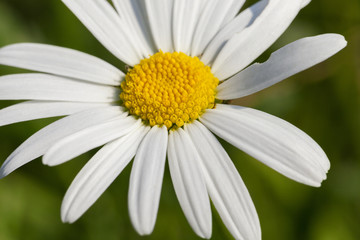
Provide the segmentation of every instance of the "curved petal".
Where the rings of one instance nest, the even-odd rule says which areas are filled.
[[[165,165],[166,153],[168,138],[168,132],[165,126],[161,128],[154,126],[145,137],[141,143],[138,150],[132,167],[128,197],[129,211],[132,223],[139,234],[144,235],[151,234],[154,228],[159,205],[161,191]]]
[[[0,126],[9,125],[9,124],[21,122],[30,120],[46,118],[60,116],[69,115],[89,109],[103,106],[104,107],[109,106],[109,104],[93,103],[64,102],[33,101],[28,101],[17,104],[8,107],[0,110]]]
[[[94,155],[78,174],[67,191],[61,206],[61,215],[62,221],[71,223],[77,220],[102,194],[129,163],[136,153],[139,143],[150,128],[142,126],[125,136],[106,145]]]
[[[153,38],[157,47],[156,51],[161,50],[165,52],[173,52],[174,48],[173,46],[172,33],[172,18],[173,0],[156,0],[154,1],[145,1],[146,8],[148,19],[151,29]]]
[[[232,234],[235,239],[245,239],[252,240],[261,239],[261,232],[259,220],[253,203],[244,183],[231,160],[215,136],[200,123],[196,121],[185,126],[186,133],[187,131],[200,155],[201,164],[209,194],[224,223]]]
[[[139,49],[132,45],[135,43],[139,43],[133,37],[125,22],[121,20],[113,7],[105,0],[62,0],[65,4],[89,30],[103,45],[106,48],[113,54],[122,61],[127,64],[133,66],[139,63],[142,58],[141,53],[138,52]]]
[[[301,6],[303,8],[307,6],[311,1],[312,0],[303,0]]]
[[[248,8],[243,11],[235,18],[221,29],[218,33],[211,41],[205,50],[203,55],[201,57],[201,61],[206,65],[211,65],[214,61],[221,50],[228,41],[230,39],[237,33],[239,33],[252,24],[255,20],[268,4],[268,0],[262,0]]]
[[[344,48],[347,44],[343,36],[336,34],[325,34],[312,37],[304,38],[287,45],[273,53],[267,61],[261,64],[256,63],[219,85],[217,89],[218,91],[217,98],[225,100],[243,97],[254,93],[266,88],[325,60]]]
[[[274,43],[287,28],[301,9],[300,3],[301,5],[302,0],[295,0],[291,1],[285,0],[273,0],[268,3],[266,7],[252,25],[248,27],[243,31],[235,35],[228,41],[219,54],[214,62],[212,69],[213,72],[221,81],[235,74],[244,68],[252,62],[269,47]]]
[[[228,10],[222,23],[222,27],[230,22],[239,12],[242,6],[244,5],[245,1],[246,0],[231,0],[232,3],[231,4]]]
[[[47,165],[52,166],[58,165],[70,160],[90,150],[105,144],[116,139],[121,137],[127,134],[131,131],[140,127],[141,123],[141,120],[136,121],[133,117],[125,117],[125,114],[108,121],[104,123],[86,128],[72,134],[60,140],[54,144],[52,146],[43,156],[43,163]]]
[[[199,156],[188,134],[181,128],[169,133],[168,153],[168,157],[170,172],[176,194],[180,204],[187,219],[196,234],[204,238],[210,238],[212,229],[211,214],[210,204],[204,179],[199,161]]]
[[[113,87],[84,82],[61,77],[51,75],[31,73],[33,74],[15,74],[0,77],[0,100],[37,100],[60,101],[83,102],[112,102],[119,98],[117,89]]]
[[[0,179],[6,176],[16,169],[29,162],[43,155],[54,143],[76,131],[101,123],[120,115],[123,114],[122,110],[118,107],[102,107],[100,108],[92,109],[68,116],[53,123],[45,127],[30,137],[13,152],[6,160],[3,164],[0,170]]]
[[[53,74],[97,83],[118,86],[125,75],[119,70],[105,61],[95,57],[75,50],[54,46],[42,44],[23,43],[6,46],[0,49],[0,64]]]
[[[150,27],[145,14],[145,4],[143,0],[112,0],[112,1],[122,20],[126,22],[130,29],[133,29],[132,34],[136,35],[136,36],[141,42],[140,47],[143,53],[143,57],[146,58],[150,55],[152,55],[156,52],[156,48],[152,38],[151,33]]]
[[[172,25],[174,46],[174,51],[180,52],[180,51],[189,55],[190,53],[191,44],[196,26],[201,15],[202,7],[205,1],[201,0],[174,0],[173,17]]]
[[[204,8],[195,31],[192,43],[191,52],[192,56],[198,56],[203,53],[204,50],[211,40],[219,30],[225,20],[227,15],[234,3],[232,0],[226,0],[222,1],[216,0],[207,0],[204,6]],[[243,3],[243,0],[238,0],[238,2]]]
[[[283,120],[260,111],[248,108],[236,106],[229,106],[217,104],[216,109],[207,110],[201,117],[201,121],[213,132],[220,137],[282,174],[298,182],[313,186],[320,186],[322,181],[326,178],[326,173],[330,167],[330,163],[326,155],[315,141],[299,129],[287,122]]]

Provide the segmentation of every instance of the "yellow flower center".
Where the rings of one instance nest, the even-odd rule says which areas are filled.
[[[219,81],[211,72],[210,67],[206,66],[196,57],[191,57],[181,52],[167,53],[161,51],[142,61],[132,69],[129,70],[124,80],[121,84],[122,91],[120,97],[125,107],[131,114],[141,118],[143,121],[151,126],[159,125],[160,126],[165,125],[168,129],[172,128],[181,127],[185,124],[195,120],[208,108],[214,108],[216,89]]]

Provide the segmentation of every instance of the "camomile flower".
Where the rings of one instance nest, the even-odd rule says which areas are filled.
[[[142,235],[150,234],[153,230],[156,220],[165,165],[167,158],[174,188],[184,214],[196,234],[204,238],[210,238],[212,230],[210,198],[230,233],[237,239],[262,239],[258,217],[250,196],[232,161],[215,136],[216,135],[289,178],[311,186],[319,186],[326,177],[330,164],[325,154],[316,142],[303,132],[286,121],[254,109],[226,104],[227,100],[243,97],[259,91],[314,65],[325,60],[346,46],[346,42],[342,36],[335,34],[326,34],[300,39],[274,52],[266,62],[250,64],[272,45],[287,28],[298,13],[310,1],[302,0],[263,0],[241,11],[244,0],[112,0],[113,5],[105,0],[62,0],[88,29],[108,50],[129,67],[126,73],[95,57],[73,50],[48,45],[24,43],[7,46],[0,49],[0,64],[41,72],[0,76],[0,100],[29,100],[0,110],[0,126],[23,121],[58,116],[67,116],[39,130],[15,150],[4,162],[0,175],[4,177],[21,166],[41,156],[44,164],[52,166],[66,162],[96,147],[103,146],[88,162],[75,178],[66,194],[61,207],[61,217],[64,222],[74,222],[90,207],[133,159],[128,197],[130,218],[137,232]]]

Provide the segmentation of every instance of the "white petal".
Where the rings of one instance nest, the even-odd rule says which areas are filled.
[[[133,225],[139,234],[144,235],[151,234],[155,225],[159,204],[162,184],[165,165],[166,153],[168,138],[168,132],[165,126],[161,128],[154,126],[145,137],[139,147],[132,167],[128,197],[129,211]]]
[[[226,0],[222,1],[214,0],[207,0],[195,31],[193,40],[192,45],[192,53],[191,51],[192,56],[197,56],[203,53],[204,49],[219,30],[223,23],[226,18],[227,20],[227,15],[234,4],[233,0]],[[238,0],[237,4],[238,2],[243,3],[243,0]]]
[[[241,8],[245,2],[245,0],[231,0],[231,6],[229,8],[227,13],[226,14],[222,24],[222,27],[231,21],[239,12]]]
[[[173,52],[174,48],[173,49],[172,30],[172,18],[173,0],[154,0],[152,1],[145,1],[146,8],[148,19],[151,29],[153,38],[155,42],[157,49],[155,50],[161,50],[165,52]]]
[[[232,37],[237,33],[239,33],[252,24],[253,22],[264,9],[268,3],[268,0],[259,1],[255,4],[243,11],[235,18],[229,23],[220,30],[219,32],[209,44],[205,50],[204,54],[201,57],[201,61],[206,65],[211,65],[216,58],[216,57],[227,42]]]
[[[0,126],[8,125],[9,124],[31,120],[52,117],[60,116],[69,115],[89,109],[98,107],[103,106],[109,106],[109,104],[93,103],[62,102],[31,101],[29,101],[16,104],[0,110]]]
[[[133,117],[125,117],[125,113],[123,115],[107,121],[98,125],[92,126],[74,133],[60,140],[54,144],[52,146],[43,156],[43,163],[47,165],[52,166],[58,165],[70,160],[90,150],[105,144],[116,139],[121,137],[127,134],[133,130],[139,128],[141,124],[141,120],[136,121]]]
[[[303,0],[301,6],[303,8],[307,6],[311,1],[312,0]]]
[[[205,238],[210,238],[212,229],[211,214],[210,204],[204,179],[199,161],[199,156],[190,138],[186,132],[180,128],[175,131],[170,132],[168,147],[168,159],[171,176],[176,194],[183,211],[190,225],[198,236]]]
[[[5,161],[0,170],[0,178],[2,178],[9,174],[16,169],[29,162],[43,155],[54,143],[76,131],[104,122],[119,115],[123,114],[122,110],[118,107],[101,107],[81,112],[61,119],[45,127],[30,137],[13,152]]]
[[[76,177],[69,188],[64,198],[61,208],[61,215],[62,221],[71,223],[77,220],[101,195],[122,171],[132,159],[143,137],[148,132],[148,127],[143,126],[125,136],[113,142],[106,145],[100,150],[94,156],[83,168]]]
[[[34,73],[30,74],[15,74],[0,77],[0,100],[37,100],[60,101],[89,102],[112,102],[117,100],[119,95],[118,90],[114,87],[79,81],[66,78],[45,74],[39,74]]]
[[[156,48],[152,38],[151,33],[150,27],[145,14],[145,2],[142,0],[112,0],[117,11],[122,19],[122,20],[126,22],[130,29],[132,29],[132,33],[138,38],[141,43],[139,47],[143,53],[143,57],[146,58],[150,55],[152,55],[156,52]]]
[[[233,36],[226,44],[219,54],[214,63],[212,69],[213,72],[221,81],[235,74],[244,68],[252,62],[269,47],[273,44],[288,27],[298,13],[300,9],[301,0],[295,0],[291,1],[287,0],[271,0],[264,10],[254,22],[251,26],[247,27],[244,31]]]
[[[38,71],[92,82],[111,85],[119,85],[121,80],[125,76],[122,72],[116,68],[102,60],[93,56],[75,50],[42,44],[21,43],[7,46],[0,49],[0,64]]]
[[[235,239],[246,239],[250,240],[261,239],[261,232],[259,220],[253,203],[244,183],[231,160],[221,145],[212,133],[197,121],[185,126],[185,131],[188,132],[194,144],[200,155],[202,168],[206,182],[209,194],[224,223],[232,234]]]
[[[203,0],[174,0],[173,16],[173,20],[172,25],[173,33],[174,47],[175,51],[180,52],[180,51],[189,55],[190,53],[191,44],[196,26],[201,15],[201,13],[204,2]]]
[[[142,57],[137,48],[133,44],[137,42],[132,36],[125,22],[121,20],[113,7],[105,0],[62,0],[67,6],[100,42],[113,54],[126,64],[133,66],[139,63]]]
[[[282,174],[296,181],[313,186],[320,186],[321,182],[326,178],[326,174],[330,166],[330,163],[326,155],[315,141],[299,129],[287,122],[274,116],[253,109],[236,106],[217,104],[216,109],[207,110],[206,113],[202,115],[201,120],[208,128],[220,137],[252,156]]]
[[[261,64],[256,63],[231,78],[218,86],[217,90],[218,90],[217,98],[222,99],[233,99],[243,97],[252,94],[268,87],[327,59],[339,51],[346,46],[346,42],[343,36],[336,34],[324,34],[319,36],[304,38],[289,44],[273,53],[267,61]]]

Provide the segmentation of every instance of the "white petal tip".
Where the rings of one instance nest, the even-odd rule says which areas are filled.
[[[76,221],[66,220],[62,220],[63,223],[68,224],[72,224]]]
[[[313,187],[317,187],[317,188],[321,187],[324,181],[327,180],[327,176],[325,173],[325,175],[320,182],[315,183],[313,186]]]
[[[48,167],[53,167],[58,165],[61,163],[56,163],[58,162],[54,161],[54,158],[48,157],[46,153],[44,156],[43,154],[42,161],[43,165],[50,166]]]
[[[326,180],[326,174],[323,178],[322,176],[320,180],[318,178],[317,180],[311,179],[307,180],[309,181],[303,182],[302,183],[309,186],[318,188],[321,187],[322,183],[322,182]]]
[[[75,222],[78,218],[79,217],[75,218],[73,213],[72,215],[68,208],[65,210],[62,205],[61,210],[61,221],[64,223],[71,224]],[[64,203],[63,204],[64,206]]]
[[[210,239],[212,235],[211,232],[207,234],[206,234],[204,238],[206,239]]]
[[[210,228],[208,229],[199,230],[202,232],[197,232],[197,235],[202,238],[206,239],[210,239],[212,236],[212,227],[210,223]]]
[[[310,186],[314,187],[318,188],[321,187],[321,183],[314,183],[314,184]]]
[[[66,216],[64,216],[61,212],[61,221],[64,223],[69,223],[68,218],[67,220]]]
[[[6,168],[6,165],[3,165],[0,170],[0,179],[1,179],[7,176],[12,172],[10,170],[9,172]]]
[[[50,166],[55,166],[53,165],[52,165],[50,160],[44,155],[42,158],[42,161],[43,165]]]
[[[70,224],[74,223],[77,219],[69,217],[69,213],[65,213],[67,214],[62,214],[61,217],[62,222],[65,223]]]
[[[343,36],[339,34],[333,34],[334,38],[334,40],[337,40],[338,44],[344,48],[346,45],[347,47],[347,42],[344,36]]]
[[[4,172],[0,170],[0,179],[1,179],[7,176]]]
[[[243,235],[234,236],[234,239],[238,239],[243,240],[243,239],[246,240],[244,239],[248,240],[246,239],[251,240],[259,240],[263,239],[261,237],[261,232],[257,232],[259,233],[255,233],[247,235],[243,236]]]
[[[151,234],[153,231],[153,229],[136,229],[137,233],[141,236],[146,236],[151,235]]]
[[[299,180],[299,182],[309,186],[318,188],[321,187],[323,180],[324,182],[327,178],[326,172],[325,171],[321,171],[315,176],[307,176],[307,179]]]
[[[74,220],[69,217],[70,213],[69,212],[69,208],[65,208],[66,202],[66,195],[62,203],[60,211],[61,220],[63,223],[67,223],[69,224],[73,223],[76,219]]]
[[[154,224],[144,224],[140,222],[137,223],[133,222],[133,226],[136,232],[141,236],[146,236],[151,235],[154,229],[155,222]]]
[[[330,43],[333,45],[333,49],[336,50],[337,50],[334,54],[337,52],[341,50],[347,46],[347,42],[344,36],[339,34],[333,33],[326,33],[328,34],[319,35],[322,36],[327,37],[329,42]],[[330,46],[330,44],[328,45]]]
[[[212,233],[211,235],[211,231],[210,233],[204,233],[198,234],[198,236],[204,239],[211,239]]]

